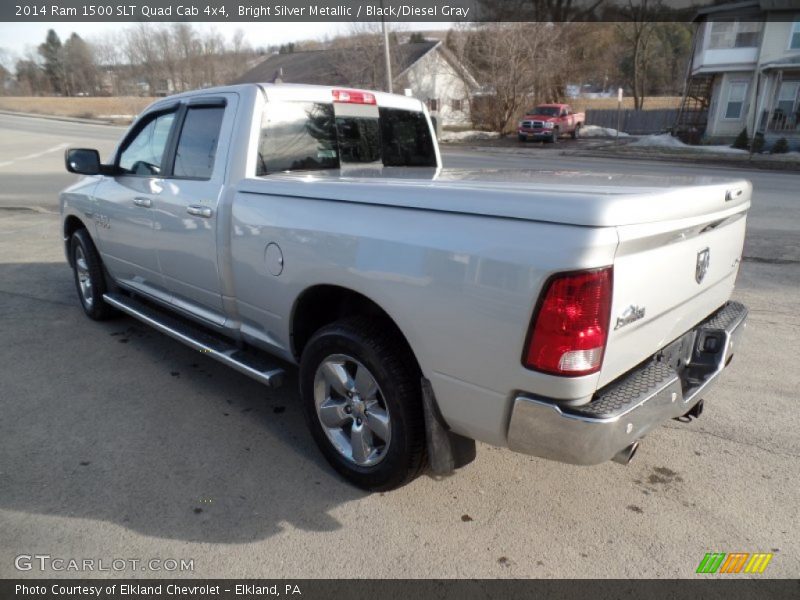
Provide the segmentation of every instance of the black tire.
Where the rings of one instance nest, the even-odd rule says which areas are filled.
[[[89,234],[85,229],[79,229],[72,234],[69,245],[70,257],[76,289],[80,303],[85,313],[89,318],[99,321],[110,319],[120,314],[114,308],[104,302],[103,296],[108,288],[101,259]],[[88,277],[88,290],[85,294],[81,282],[82,275]],[[78,263],[82,259],[85,263],[86,271],[81,275]]]
[[[303,410],[313,438],[332,467],[349,482],[367,491],[387,491],[407,484],[422,472],[426,464],[425,431],[421,395],[420,372],[413,357],[404,342],[391,324],[381,319],[361,317],[350,317],[324,327],[314,334],[303,351],[300,363],[299,379]],[[316,373],[322,363],[334,355],[346,355],[355,359],[368,369],[380,389],[380,396],[390,416],[389,423],[391,441],[383,447],[380,462],[370,466],[361,466],[343,454],[333,445],[317,413],[314,394]]]
[[[553,132],[551,137],[550,142],[554,144],[558,143],[558,139],[560,134],[559,127],[558,129],[557,127],[553,129]]]
[[[518,141],[523,143],[527,141],[527,136],[519,134],[518,135]]]
[[[578,138],[579,136],[580,125],[576,125],[575,129],[571,132],[571,138],[574,140]]]

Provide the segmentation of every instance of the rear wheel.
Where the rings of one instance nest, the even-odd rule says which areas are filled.
[[[104,302],[103,296],[107,290],[105,275],[100,257],[88,232],[84,229],[79,229],[71,236],[69,246],[75,284],[79,299],[82,307],[87,316],[94,320],[106,320],[119,314],[114,308]]]
[[[421,400],[420,375],[412,357],[401,338],[386,321],[353,316],[322,328],[311,338],[303,352],[300,365],[300,386],[304,412],[313,437],[328,462],[346,479],[357,486],[370,491],[384,491],[402,486],[420,474],[425,464],[425,434]]]

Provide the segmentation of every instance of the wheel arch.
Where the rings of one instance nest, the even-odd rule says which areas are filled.
[[[69,242],[72,235],[77,231],[81,229],[88,229],[83,221],[77,216],[70,214],[63,220],[63,236],[65,247],[65,253],[70,267],[73,267],[71,254],[69,251]]]
[[[376,317],[386,320],[402,341],[416,365],[421,370],[420,362],[407,337],[392,316],[378,303],[362,293],[346,287],[333,284],[318,284],[305,289],[295,300],[290,317],[290,329],[291,351],[298,363],[306,345],[315,332],[322,327],[342,318],[359,315]]]

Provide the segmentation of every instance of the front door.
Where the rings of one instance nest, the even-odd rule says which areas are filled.
[[[164,301],[168,298],[160,271],[154,240],[154,224],[152,207],[166,186],[163,176],[164,161],[171,132],[176,120],[176,106],[170,109],[157,111],[142,118],[123,141],[116,156],[117,174],[112,177],[104,177],[94,192],[95,205],[94,216],[100,248],[105,264],[114,278],[127,286],[160,298]]]
[[[220,155],[221,149],[227,148],[233,124],[237,96],[233,93],[192,99],[180,110],[178,132],[168,165],[168,175],[165,185],[153,207],[155,226],[155,245],[164,282],[171,295],[173,305],[218,325],[223,325],[224,316],[217,256],[217,241],[219,221],[218,209],[225,175],[226,156]],[[220,140],[221,132],[227,132],[224,140]]]

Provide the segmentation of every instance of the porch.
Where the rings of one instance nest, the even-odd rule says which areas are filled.
[[[763,79],[763,91],[758,104],[759,111],[756,131],[764,136],[766,148],[770,148],[778,139],[785,138],[789,145],[790,150],[800,150],[800,64],[797,64],[797,56],[790,59],[776,63],[764,65],[761,72]]]

